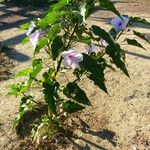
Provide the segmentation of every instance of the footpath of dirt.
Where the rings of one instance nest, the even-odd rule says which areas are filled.
[[[109,95],[107,95],[97,88],[89,81],[83,79],[81,85],[86,91],[88,96],[93,104],[93,108],[87,108],[84,112],[81,118],[87,123],[88,127],[85,132],[78,131],[77,134],[79,134],[81,138],[77,140],[74,139],[74,144],[76,149],[95,150],[105,149],[110,150],[134,150],[137,148],[140,150],[150,150],[150,77],[150,46],[141,40],[139,40],[147,50],[147,51],[138,48],[121,45],[127,52],[127,56],[126,63],[131,79],[129,79],[118,70],[115,72],[110,72],[106,73],[107,84]],[[6,150],[13,149],[19,141],[14,130],[12,128],[13,121],[18,111],[19,98],[4,96],[7,92],[6,86],[18,80],[19,79],[10,79],[5,81],[0,82],[1,89],[0,92],[0,141],[0,149]],[[0,25],[11,22],[14,27],[1,30],[1,36],[4,40],[6,45],[9,45],[12,49],[8,55],[11,59],[16,59],[16,65],[11,72],[17,72],[25,67],[29,66],[31,61],[32,49],[29,44],[23,46],[19,43],[24,33],[23,31],[19,31],[17,27],[12,23],[21,20],[25,20],[27,18],[22,14],[17,14],[19,8],[14,8],[8,8],[10,10],[16,11],[5,18],[2,19]],[[136,1],[127,0],[116,3],[117,8],[121,11],[121,13],[145,18],[150,22],[150,1],[147,0],[143,1]],[[95,24],[106,28],[106,30],[110,28],[109,22],[114,15],[103,10],[97,10],[88,20],[88,25]],[[150,35],[150,28],[145,29],[139,26],[134,28],[136,30]],[[1,10],[0,14],[4,16],[5,12]],[[133,38],[136,38],[130,33],[128,34]],[[0,8],[5,7],[0,4]],[[37,12],[28,12],[32,14]]]

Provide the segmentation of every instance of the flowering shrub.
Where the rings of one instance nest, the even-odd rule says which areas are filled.
[[[143,19],[135,17],[123,16],[119,13],[111,1],[107,0],[101,0],[97,1],[93,0],[61,0],[51,6],[44,17],[36,19],[20,27],[27,30],[26,37],[23,41],[23,43],[30,42],[33,47],[33,55],[32,66],[31,68],[27,68],[17,74],[20,77],[27,77],[27,81],[11,85],[9,95],[13,95],[17,96],[21,94],[23,95],[20,105],[19,114],[16,119],[15,126],[16,126],[27,111],[31,111],[33,108],[33,102],[37,103],[33,96],[29,94],[30,88],[37,84],[42,88],[45,103],[49,111],[48,110],[47,119],[58,127],[63,126],[63,119],[69,114],[78,112],[91,105],[90,101],[83,90],[78,84],[84,75],[103,91],[108,93],[107,88],[105,85],[105,70],[108,68],[114,71],[114,65],[118,68],[127,76],[129,76],[124,60],[124,52],[118,42],[118,40],[123,33],[129,31],[128,28],[137,23],[150,25],[150,23]],[[118,15],[111,21],[112,27],[107,33],[102,27],[94,25],[88,28],[86,24],[86,20],[91,14],[98,1],[99,5],[107,10],[112,12]],[[71,69],[75,78],[69,79],[68,83],[61,84],[59,77],[61,73],[67,72]],[[130,45],[139,47],[145,49],[139,42],[134,39],[125,38],[124,42]],[[149,42],[143,34],[133,30],[134,35],[148,42]],[[83,43],[85,47],[84,49],[76,50],[74,45]],[[45,57],[41,55],[44,50],[45,52]]]

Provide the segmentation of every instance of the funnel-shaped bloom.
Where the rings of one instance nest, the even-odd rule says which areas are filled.
[[[111,20],[111,24],[113,25],[116,32],[120,31],[121,30],[125,30],[127,25],[129,21],[129,18],[124,16],[120,16],[122,17],[122,19],[118,16],[115,17],[115,18]]]
[[[27,32],[26,33],[27,36],[30,35],[30,34],[34,29],[36,26],[32,20],[31,23],[29,27]]]
[[[70,50],[62,52],[61,55],[64,59],[63,64],[65,67],[72,67],[70,68],[74,69],[78,67],[80,62],[83,60],[83,55],[79,53],[75,50],[74,49],[70,49]]]
[[[30,41],[34,48],[35,49],[39,39],[40,33],[37,29],[36,31],[29,36]]]
[[[98,51],[98,47],[93,44],[90,45],[86,44],[85,46],[84,53],[89,54],[93,52],[97,52]]]

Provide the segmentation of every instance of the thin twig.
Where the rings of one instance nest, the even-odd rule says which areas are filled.
[[[78,25],[78,22],[75,26],[73,31],[70,37],[69,41],[67,45],[64,49],[65,50],[67,50],[69,48],[72,41],[73,36]],[[54,77],[54,79],[59,71],[61,64],[63,60],[63,58],[61,57],[58,63],[58,64]]]

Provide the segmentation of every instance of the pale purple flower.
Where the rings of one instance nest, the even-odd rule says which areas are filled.
[[[108,44],[105,40],[101,39],[100,42],[100,43],[103,47],[107,47],[108,45]]]
[[[84,53],[89,54],[93,52],[97,52],[98,51],[98,47],[96,46],[92,43],[91,45],[86,44],[85,46]]]
[[[119,16],[116,16],[114,19],[111,20],[111,23],[113,25],[116,32],[120,31],[120,30],[125,30],[128,23],[129,21],[129,18],[124,16],[121,16],[121,18]],[[122,19],[121,19],[122,18]]]
[[[77,50],[71,49],[70,50],[62,52],[61,55],[64,59],[63,64],[65,67],[71,67],[73,69],[77,68],[79,65],[79,64],[83,59],[83,55],[76,51]]]
[[[37,29],[36,31],[29,36],[30,41],[34,48],[35,49],[39,39],[40,33]]]
[[[31,33],[34,29],[36,26],[32,20],[31,23],[29,27],[27,32],[26,33],[27,36],[31,34]]]

